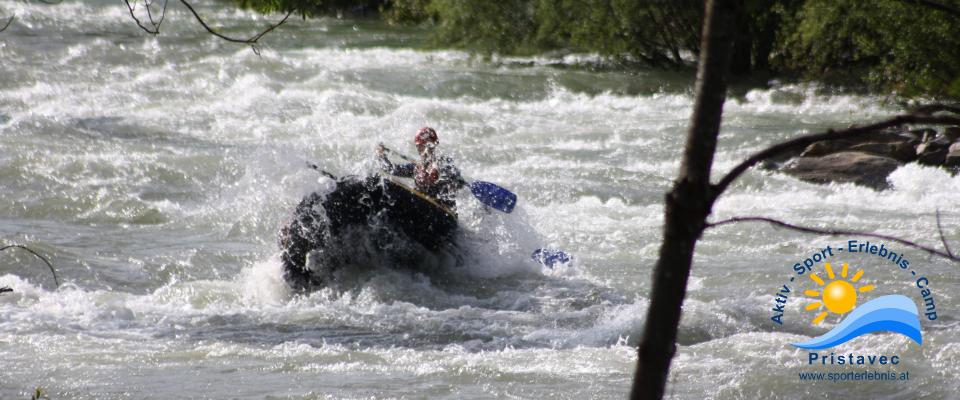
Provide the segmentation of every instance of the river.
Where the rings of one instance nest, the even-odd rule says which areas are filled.
[[[118,1],[43,3],[1,0],[0,15],[17,15],[0,41],[0,244],[22,243],[50,258],[63,284],[56,290],[45,264],[20,249],[0,252],[0,284],[15,290],[0,297],[0,398],[28,398],[38,386],[55,398],[92,399],[147,398],[624,398],[629,390],[660,237],[664,195],[677,171],[692,102],[692,76],[583,66],[597,60],[587,56],[482,59],[460,51],[426,50],[427,29],[392,27],[376,21],[296,20],[264,37],[260,57],[248,47],[222,42],[203,32],[182,6],[172,4],[158,37],[141,32]],[[820,237],[746,223],[709,230],[699,243],[668,388],[669,399],[798,398],[955,398],[960,391],[960,331],[956,316],[960,283],[955,265],[890,242],[883,244],[904,254],[932,287],[939,319],[926,320],[916,278],[872,255],[843,255],[880,294],[904,294],[922,306],[923,346],[894,334],[867,335],[831,352],[901,356],[899,366],[863,367],[808,365],[808,353],[788,345],[823,333],[800,299],[812,283],[793,282],[783,326],[771,321],[778,291],[792,277],[792,266],[826,246],[841,247],[857,237]],[[303,195],[330,186],[330,181],[304,165],[309,160],[338,175],[370,173],[377,142],[413,154],[412,133],[425,124],[438,129],[442,148],[470,178],[494,182],[516,192],[521,200],[514,214],[489,213],[467,195],[461,196],[461,226],[471,235],[472,261],[438,277],[379,267],[307,296],[294,296],[283,282],[275,232]],[[757,214],[810,226],[872,230],[939,247],[935,214],[940,209],[947,239],[957,242],[959,179],[942,170],[912,166],[901,167],[890,178],[893,189],[882,192],[850,185],[812,185],[771,171],[751,170],[719,201],[713,219]],[[726,105],[715,171],[726,171],[751,152],[795,136],[882,118],[899,110],[883,97],[835,93],[814,86],[773,83],[766,89],[737,89]],[[228,33],[242,36],[277,19],[206,2],[198,10]],[[802,371],[909,371],[909,381],[808,382],[797,378]],[[575,262],[549,270],[528,259],[537,247],[559,248],[575,256]]]

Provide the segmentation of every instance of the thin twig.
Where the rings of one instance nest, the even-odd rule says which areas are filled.
[[[152,14],[152,0],[145,0],[145,3],[149,20],[154,27],[157,32],[159,32],[160,26],[165,19],[165,15],[167,8],[168,3],[169,5],[169,0],[165,0],[163,6],[160,18],[159,20],[155,21]]]
[[[41,255],[35,251],[23,245],[15,244],[11,245],[0,247],[0,252],[12,248],[19,248],[27,251],[44,261],[49,268],[53,276],[56,286],[59,287],[59,281],[54,268],[48,259]]]
[[[8,20],[5,25],[1,28],[0,27],[0,32],[2,32],[6,30],[11,24],[13,21],[15,17],[15,15],[12,15]]]
[[[141,29],[150,34],[155,35],[159,34],[159,26],[154,24],[154,29],[151,29],[146,26],[136,17],[135,12],[136,4],[136,0],[131,4],[129,0],[124,0],[124,2],[128,8],[130,15],[135,22]]]
[[[399,157],[404,160],[409,162],[416,163],[417,161],[406,155],[402,153],[400,153],[392,149],[387,147],[381,142],[379,145],[381,147],[385,150]]]
[[[956,257],[950,252],[944,252],[931,247],[919,244],[908,240],[893,236],[850,230],[838,230],[799,226],[771,218],[765,217],[747,216],[749,217],[736,217],[706,224],[706,228],[712,228],[742,222],[764,222],[784,228],[800,232],[822,235],[835,236],[855,236],[868,237],[886,240],[899,243],[906,246],[923,251],[929,254],[939,256],[955,262],[960,262],[960,258]]]
[[[147,15],[150,22],[155,28],[157,25],[153,18],[152,13],[152,6],[151,8],[152,2],[149,0],[144,0],[144,4],[146,9]],[[156,30],[159,31],[159,29]]]
[[[937,112],[948,112],[960,115],[960,106],[956,105],[938,104],[931,104],[929,105],[921,106],[916,108],[911,111],[915,114],[922,115],[931,115]]]
[[[291,10],[277,23],[269,26],[262,31],[247,39],[240,39],[224,35],[218,32],[208,25],[207,23],[190,3],[185,0],[179,0],[187,8],[206,31],[215,36],[227,41],[237,43],[250,44],[257,55],[260,55],[260,50],[256,46],[258,40],[268,33],[272,31],[285,23],[288,19],[296,10]],[[144,31],[153,35],[159,34],[160,30],[160,26],[163,22],[169,1],[165,1],[160,19],[155,21],[152,14],[151,5],[147,0],[144,1],[147,11],[147,15],[152,28],[144,24],[135,14],[136,4],[136,0],[131,4],[130,0],[124,0],[130,15],[137,25]]]
[[[936,220],[939,236],[944,247],[947,253],[954,257],[953,251],[952,252],[943,232],[941,221],[940,212],[938,208],[936,211]]]
[[[889,128],[910,124],[953,125],[960,125],[960,116],[943,116],[912,114],[906,114],[865,126],[856,126],[843,130],[836,131],[832,130],[817,134],[806,135],[771,146],[751,156],[736,166],[721,179],[717,184],[713,185],[713,200],[720,196],[737,178],[750,168],[760,162],[788,151],[803,148],[815,142],[831,140],[846,139],[871,134]]]
[[[295,10],[291,10],[286,14],[282,20],[275,24],[270,26],[264,30],[248,39],[238,39],[223,35],[217,32],[208,25],[190,3],[185,0],[180,0],[182,4],[184,4],[194,16],[201,25],[210,33],[224,40],[235,43],[254,44],[263,36],[285,23]]]

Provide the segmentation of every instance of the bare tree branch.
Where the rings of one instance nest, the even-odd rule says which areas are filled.
[[[960,116],[938,116],[926,114],[904,114],[881,122],[862,126],[856,126],[843,130],[835,131],[831,129],[823,133],[806,135],[771,146],[751,156],[736,166],[721,179],[717,184],[713,185],[713,200],[718,197],[741,175],[751,167],[764,160],[788,151],[803,148],[817,141],[844,139],[867,135],[889,128],[902,126],[908,124],[955,125],[960,125]]]
[[[706,224],[706,228],[711,228],[743,222],[765,222],[780,227],[800,232],[822,235],[833,236],[855,236],[868,237],[891,241],[925,252],[929,254],[939,256],[952,261],[960,262],[960,258],[953,255],[948,248],[947,252],[941,251],[934,248],[916,243],[908,240],[893,236],[850,230],[823,229],[819,228],[799,226],[782,221],[766,217],[749,216],[745,217],[736,217]]]
[[[150,34],[155,35],[159,34],[159,24],[154,24],[153,30],[144,25],[137,17],[135,13],[136,4],[136,0],[131,4],[129,0],[124,0],[124,2],[127,7],[131,17],[141,29]],[[149,3],[147,7],[149,13]],[[151,22],[152,24],[152,17]]]
[[[152,8],[152,0],[145,0],[146,9],[147,11],[148,17],[151,23],[155,28],[158,33],[160,26],[165,18],[165,14],[167,9],[167,5],[169,4],[169,0],[164,0],[164,2],[160,18],[155,21],[151,10]]]
[[[259,33],[247,39],[239,39],[226,36],[217,32],[208,25],[192,6],[192,5],[185,0],[180,0],[191,12],[200,24],[210,33],[226,41],[237,43],[252,44],[250,45],[256,44],[261,37],[285,23],[295,10],[290,10],[284,17],[284,18],[277,23],[268,27]]]
[[[48,259],[41,255],[35,251],[23,245],[18,244],[9,245],[0,247],[0,252],[12,248],[19,248],[27,251],[37,257],[41,259],[47,265],[51,272],[53,276],[56,287],[59,287],[59,281],[54,268]]]
[[[256,46],[258,40],[268,33],[272,31],[285,23],[288,19],[296,10],[291,10],[278,22],[269,26],[262,31],[249,38],[236,38],[224,35],[218,32],[207,24],[203,18],[189,2],[185,0],[179,0],[191,13],[206,31],[213,35],[226,41],[251,45],[255,53],[259,55],[259,50]],[[151,7],[151,0],[144,0],[147,16],[149,20],[149,26],[138,18],[135,11],[138,0],[123,0],[128,9],[130,15],[135,22],[141,29],[150,34],[155,35],[160,34],[160,26],[164,20],[169,0],[165,0],[159,21],[154,19]]]
[[[929,104],[931,105],[926,105],[913,109],[912,113],[920,115],[931,115],[938,112],[948,112],[960,115],[960,105],[934,104]]]
[[[949,255],[954,256],[954,253],[952,252],[943,232],[941,223],[940,212],[938,208],[936,211],[936,220],[939,236],[944,247],[946,251]]]
[[[13,21],[15,17],[15,15],[14,15],[10,17],[6,23],[1,29],[0,27],[0,32],[2,32],[6,30],[11,24]]]
[[[637,366],[630,395],[631,399],[662,399],[672,359],[677,350],[676,341],[696,243],[701,236],[712,205],[712,188],[710,177],[727,89],[727,73],[730,69],[736,18],[742,2],[735,0],[708,0],[705,5],[702,45],[699,59],[692,115],[677,179],[665,197],[663,237],[654,270],[643,332],[637,350]]]
[[[921,5],[951,14],[955,16],[960,17],[960,8],[952,5],[931,0],[899,0],[904,3]]]

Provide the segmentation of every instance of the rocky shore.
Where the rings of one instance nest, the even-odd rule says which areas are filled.
[[[960,127],[946,127],[939,131],[929,128],[904,131],[883,131],[853,139],[815,142],[791,159],[778,167],[780,171],[805,181],[817,183],[852,183],[881,190],[889,187],[887,176],[902,165],[915,162],[923,165],[943,167],[955,172],[960,168]]]

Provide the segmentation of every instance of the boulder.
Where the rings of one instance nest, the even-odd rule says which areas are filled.
[[[906,131],[901,133],[903,135],[915,139],[918,143],[928,131],[934,131],[928,128],[924,128],[922,129],[918,129]]]
[[[892,158],[902,162],[909,162],[915,160],[917,157],[915,146],[907,141],[899,141],[901,142],[878,143],[865,143],[852,146],[848,149],[849,151],[860,152]]]
[[[960,127],[952,126],[954,127],[948,127],[944,129],[943,135],[948,141],[952,142],[956,142],[960,137]]]
[[[933,129],[929,128],[920,128],[922,129],[917,129],[909,131],[909,133],[915,136],[923,141],[928,141],[936,136],[937,132]]]
[[[956,167],[960,166],[960,142],[956,142],[951,144],[947,151],[945,158],[944,165],[948,167]]]
[[[802,157],[818,157],[842,151],[849,147],[851,143],[840,141],[819,141],[808,145],[800,155]]]
[[[888,188],[887,176],[903,164],[896,159],[890,157],[862,152],[850,151],[843,151],[819,157],[801,157],[788,164],[781,169],[784,173],[805,181],[816,183],[852,183],[880,190]]]
[[[917,133],[902,132],[881,131],[853,138],[834,140],[826,140],[812,143],[801,153],[801,157],[817,157],[844,151],[861,151],[908,161],[915,159],[915,154],[912,148],[919,142]],[[905,153],[909,146],[909,153],[914,153],[914,155]]]
[[[935,150],[928,150],[918,155],[917,162],[922,165],[933,166],[939,166],[944,165],[947,157],[948,153],[946,148],[940,148]]]
[[[946,139],[946,138],[942,136],[932,140],[927,140],[917,146],[916,151],[918,164],[919,163],[923,165],[939,166],[944,164],[950,144]]]
[[[757,167],[764,170],[778,170],[791,159],[798,157],[802,153],[802,149],[793,149],[779,153],[772,157],[762,160]]]

